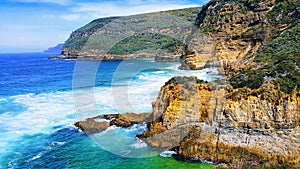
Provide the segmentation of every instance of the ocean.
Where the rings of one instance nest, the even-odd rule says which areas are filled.
[[[97,135],[97,140],[84,134],[73,125],[77,121],[101,114],[110,113],[119,113],[132,112],[139,113],[151,111],[151,102],[155,101],[161,86],[174,75],[192,75],[204,80],[210,81],[219,78],[214,68],[197,71],[186,71],[178,70],[179,63],[163,62],[158,63],[150,60],[122,61],[101,61],[48,60],[50,54],[40,53],[19,53],[17,54],[0,54],[0,168],[23,168],[99,168],[103,169],[118,168],[145,168],[191,168],[204,169],[212,168],[212,165],[198,162],[194,163],[177,161],[170,157],[162,157],[159,152],[152,151],[134,136],[146,129],[145,125],[136,125],[126,129],[115,127],[111,127],[105,132]]]

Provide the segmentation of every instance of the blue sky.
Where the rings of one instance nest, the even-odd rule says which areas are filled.
[[[1,39],[0,44],[0,53],[13,52],[37,52],[42,51],[47,48],[63,42],[68,38],[71,32],[97,18],[111,16],[116,16],[129,15],[157,11],[189,7],[200,6],[208,2],[208,0],[117,0],[113,1],[105,0],[1,0],[0,5],[1,16],[0,35]]]

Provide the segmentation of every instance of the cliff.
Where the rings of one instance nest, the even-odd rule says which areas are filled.
[[[262,86],[263,84],[276,83],[281,86],[280,90],[290,94],[295,87],[299,89],[300,80],[299,67],[300,59],[299,55],[300,47],[298,43],[300,40],[300,19],[300,2],[296,0],[287,0],[283,1],[277,0],[260,0],[256,1],[246,0],[237,1],[231,0],[222,0],[220,1],[212,0],[202,8],[196,19],[196,24],[209,40],[202,49],[183,56],[183,68],[192,69],[215,66],[219,67],[219,71],[226,74],[226,77],[234,88],[248,87],[252,89],[256,89]]]
[[[241,70],[248,69],[253,63],[253,61],[259,50],[263,49],[268,42],[277,37],[283,32],[297,24],[299,21],[299,9],[300,3],[296,0],[287,0],[283,1],[279,0],[242,0],[238,1],[232,0],[212,0],[203,7],[196,19],[196,23],[201,31],[205,33],[211,40],[213,52],[209,55],[204,55],[201,53],[185,56],[191,61],[187,63],[187,67],[192,68],[199,64],[205,67],[205,63],[197,61],[200,60],[209,60],[208,65],[212,65],[216,64],[221,67],[220,70],[228,75]]]
[[[154,121],[148,124],[149,131],[146,131],[139,136],[142,139],[149,145],[157,149],[175,149],[178,153],[176,158],[183,160],[193,160],[197,159],[207,160],[219,163],[227,163],[229,167],[238,168],[246,168],[279,166],[293,168],[300,168],[300,133],[300,91],[296,90],[290,95],[284,93],[278,90],[278,86],[270,85],[266,85],[259,89],[250,89],[244,88],[238,89],[234,89],[230,86],[217,84],[209,84],[183,77],[175,77],[161,88],[157,101],[153,102],[153,115]]]
[[[153,110],[151,113],[134,114],[135,113],[102,115],[78,122],[75,125],[88,134],[94,134],[105,130],[112,125],[127,127],[137,123],[147,122],[148,130],[137,136],[154,149],[162,151],[169,149],[175,150],[177,153],[174,157],[180,160],[205,161],[213,161],[218,167],[241,168],[266,168],[270,167],[281,168],[300,168],[300,90],[295,88],[291,94],[286,94],[279,89],[280,85],[267,84],[258,89],[241,88],[236,89],[222,81],[210,83],[200,80],[195,77],[172,77],[161,89],[156,101],[152,102]]]

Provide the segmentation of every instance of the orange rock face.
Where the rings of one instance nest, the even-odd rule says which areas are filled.
[[[178,153],[177,158],[185,160],[188,159],[203,159],[219,163],[226,163],[231,167],[235,168],[250,167],[260,167],[277,166],[293,168],[300,167],[300,129],[299,125],[300,117],[300,91],[295,91],[290,95],[284,94],[275,86],[270,84],[256,90],[244,89],[232,89],[230,86],[198,83],[171,83],[162,87],[159,95],[157,101],[153,102],[153,116],[156,120],[148,124],[149,131],[144,132],[140,137],[149,145],[155,148],[166,149],[176,149]]]

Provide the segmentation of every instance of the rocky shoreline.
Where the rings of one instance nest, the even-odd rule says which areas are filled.
[[[97,56],[79,55],[60,55],[58,56],[50,56],[49,59],[69,60],[92,60],[99,61],[103,60],[107,61],[122,60],[131,60],[144,59],[142,60],[150,59],[152,60],[156,58],[151,56],[147,56],[147,57],[142,55],[140,56],[123,55],[121,56],[113,55],[115,56]]]
[[[126,60],[154,60],[158,62],[180,62],[180,57],[172,54],[157,55],[151,54],[144,54],[124,55],[105,55],[101,56],[89,55],[69,54],[60,54],[62,55],[54,56],[49,56],[49,59],[66,60],[85,60],[92,61],[90,60],[101,61],[107,61]]]
[[[177,153],[174,157],[180,160],[193,160],[198,159],[210,161],[218,164],[222,163],[230,168],[256,168],[275,167],[300,168],[300,122],[300,91],[296,91],[291,95],[287,95],[278,91],[274,85],[267,85],[263,88],[254,90],[244,89],[233,89],[230,86],[203,82],[191,77],[174,77],[163,86],[156,101],[152,103],[153,107],[153,112],[149,113],[137,114],[132,113],[115,115],[103,115],[85,120],[74,124],[88,134],[100,132],[112,125],[127,127],[133,124],[147,122],[148,130],[137,136],[154,149],[162,150],[169,149],[175,150]],[[97,121],[97,119],[105,119],[106,121]]]

